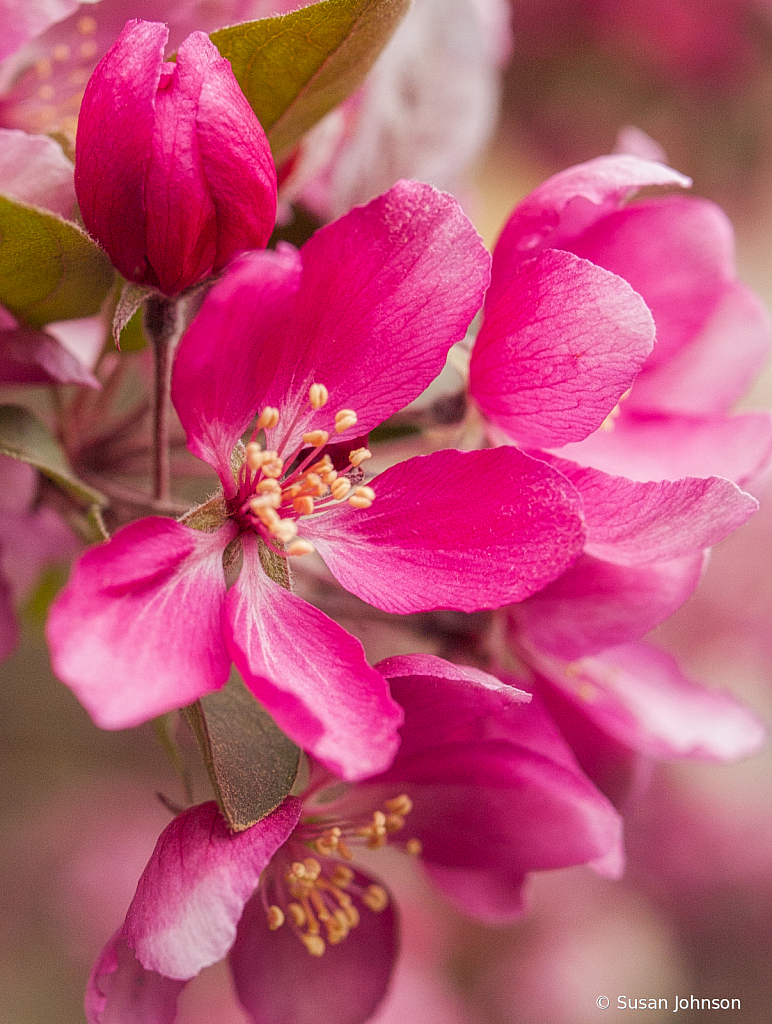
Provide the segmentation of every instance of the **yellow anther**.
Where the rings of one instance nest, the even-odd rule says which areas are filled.
[[[302,435],[304,442],[314,447],[318,447],[326,444],[329,439],[329,432],[321,429],[317,429],[308,432]]]
[[[346,409],[340,409],[335,416],[335,429],[337,433],[341,433],[356,425],[358,417],[354,410]]]
[[[298,928],[302,928],[305,924],[307,919],[306,914],[303,908],[299,903],[293,902],[288,905],[287,910],[294,923]]]
[[[284,924],[285,916],[281,908],[275,905],[271,905],[267,911],[268,928],[272,931],[279,929]]]
[[[338,852],[344,859],[349,860],[353,860],[353,855],[350,850],[348,846],[343,838],[341,838],[338,843]]]
[[[256,442],[249,442],[246,447],[246,461],[249,468],[253,473],[260,469],[267,455]]]
[[[61,43],[55,46],[52,52],[54,60],[61,62],[67,61],[70,57],[71,52],[69,45]]]
[[[347,917],[350,928],[355,928],[360,922],[360,916],[358,910],[352,905],[342,908],[344,913]]]
[[[331,878],[333,884],[341,889],[345,889],[354,878],[354,871],[346,865],[342,864],[337,864]],[[340,846],[340,839],[338,844]]]
[[[97,29],[97,20],[92,16],[88,15],[79,19],[77,26],[78,32],[84,35],[93,35]]]
[[[281,493],[269,492],[254,497],[250,499],[249,505],[253,512],[259,515],[261,509],[278,509],[281,504]]]
[[[288,881],[293,878],[300,879],[305,878],[306,874],[306,868],[304,863],[300,862],[293,862],[290,868],[288,876]]]
[[[370,884],[363,894],[362,899],[366,906],[374,912],[380,912],[385,909],[389,901],[388,894],[382,886],[375,884]]]
[[[314,548],[311,543],[301,538],[296,538],[289,543],[286,548],[286,554],[292,556],[301,556],[313,552]]]
[[[312,408],[317,410],[323,407],[329,401],[329,392],[325,385],[317,383],[313,383],[309,389],[309,402]]]
[[[373,824],[377,827],[384,827],[386,820],[386,816],[381,810],[377,810],[373,812]]]
[[[354,449],[349,455],[349,462],[353,467],[357,467],[364,461],[372,457],[372,453],[366,448]]]
[[[297,534],[297,526],[294,520],[284,519],[280,519],[279,522],[273,524],[269,527],[271,534],[283,543],[286,544],[293,540]]]
[[[344,477],[339,477],[329,486],[333,497],[337,500],[342,500],[347,496],[350,491],[352,486],[349,480]]]
[[[363,509],[369,508],[372,504],[376,496],[374,491],[371,487],[365,486],[355,487],[352,495],[347,499],[349,504],[354,508]]]
[[[282,475],[284,467],[283,461],[273,452],[264,454],[269,454],[273,457],[265,460],[261,468],[263,473],[267,477],[277,479]]]
[[[386,832],[391,833],[399,831],[404,825],[405,818],[401,815],[395,814],[389,814],[386,819]]]
[[[279,420],[279,410],[275,407],[266,406],[261,412],[257,421],[256,428],[266,430],[275,428]]]
[[[305,478],[305,482],[306,488],[320,497],[324,495],[326,488],[320,476],[315,473],[308,473]]]
[[[292,503],[293,507],[298,514],[302,516],[312,514],[314,510],[314,502],[312,497],[308,496],[301,496],[294,499]]]
[[[329,487],[337,479],[338,475],[337,471],[333,469],[322,469],[319,473],[323,483]]]
[[[399,796],[385,801],[384,806],[389,812],[403,816],[409,814],[413,806],[412,801],[407,794],[400,794]]]
[[[301,934],[300,938],[306,947],[309,953],[314,956],[320,957],[324,954],[326,946],[324,940],[318,935],[305,935]]]
[[[257,485],[256,490],[258,494],[281,494],[281,487],[275,479],[269,478],[260,481]]]
[[[321,873],[321,866],[318,860],[314,858],[306,858],[303,863],[304,863],[306,873],[306,877],[312,880],[316,880]]]
[[[268,506],[259,505],[259,502],[268,501],[267,497],[259,499],[253,499],[250,503],[251,508],[254,504],[258,504],[258,507],[254,509],[255,513],[262,523],[271,531],[282,521],[275,509]]]
[[[411,838],[406,844],[405,848],[407,853],[413,856],[419,856],[422,852],[422,844],[420,840],[416,838]]]

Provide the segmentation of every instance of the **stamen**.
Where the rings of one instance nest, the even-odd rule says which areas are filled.
[[[420,840],[416,838],[412,838],[407,841],[405,848],[407,853],[416,857],[421,855],[422,851],[422,844]]]
[[[256,431],[276,428],[279,420],[279,408],[267,406],[261,411],[256,424]]]
[[[298,928],[302,928],[306,923],[307,918],[305,912],[300,904],[295,902],[293,902],[288,905],[287,910],[294,923]]]
[[[268,926],[271,931],[277,930],[284,924],[285,916],[280,907],[276,905],[271,905],[268,909],[267,914]]]
[[[314,447],[319,447],[325,445],[329,439],[329,432],[321,429],[317,429],[308,432],[302,435],[303,440],[306,444],[310,444]]]
[[[281,488],[276,479],[268,478],[260,481],[255,490],[260,494],[281,494]]]
[[[349,455],[349,461],[352,467],[356,468],[364,461],[372,457],[372,453],[366,448],[360,448],[352,451]]]
[[[271,534],[285,544],[293,540],[297,534],[297,526],[294,520],[286,519],[280,519],[279,522],[269,527]]]
[[[369,909],[377,913],[383,911],[387,906],[389,901],[388,894],[382,886],[375,884],[370,884],[362,895],[362,900]]]
[[[340,501],[346,497],[352,488],[350,481],[344,477],[338,477],[330,486],[330,488],[333,498]]]
[[[309,542],[301,538],[297,538],[289,543],[286,548],[286,554],[294,557],[309,554],[315,550],[313,545]]]
[[[312,497],[308,496],[301,496],[294,499],[292,502],[293,507],[298,514],[302,516],[312,515],[314,508],[314,502]]]
[[[274,492],[268,492],[252,498],[248,504],[252,511],[259,515],[260,509],[278,509],[281,504],[281,494]]]
[[[335,429],[337,433],[341,433],[356,425],[358,417],[354,410],[346,409],[340,409],[335,416]]]
[[[368,486],[361,486],[355,488],[351,497],[348,498],[348,502],[352,507],[360,509],[366,509],[371,506],[376,496],[374,490]]]
[[[413,805],[412,801],[407,794],[400,794],[399,796],[385,801],[384,805],[387,811],[404,816],[411,812]]]
[[[265,459],[261,468],[264,475],[271,478],[278,479],[282,474],[284,467],[283,460],[280,459],[276,451],[264,452],[264,456],[271,456]]]
[[[344,890],[351,882],[354,878],[354,871],[345,864],[337,864],[334,871],[331,879],[334,885]]]
[[[314,956],[320,957],[324,954],[326,947],[324,940],[319,935],[305,934],[301,934],[300,938],[306,947],[309,953]]]
[[[329,401],[329,392],[325,385],[317,383],[313,383],[309,389],[309,402],[312,408],[317,410],[323,407]]]

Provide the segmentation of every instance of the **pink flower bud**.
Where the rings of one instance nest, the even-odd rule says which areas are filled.
[[[107,251],[118,270],[131,282],[157,287],[171,296],[221,270],[238,252],[265,247],[274,225],[276,205],[276,174],[268,143],[260,124],[243,95],[228,64],[203,32],[194,32],[180,45],[176,63],[162,61],[169,30],[162,23],[129,21],[116,42],[96,68],[86,88],[77,131],[75,185],[85,227]]]

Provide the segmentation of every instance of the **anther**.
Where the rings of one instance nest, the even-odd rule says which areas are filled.
[[[350,491],[352,486],[349,480],[344,477],[338,477],[333,483],[329,485],[333,498],[337,500],[342,500],[347,496]]]
[[[320,476],[315,473],[307,473],[305,480],[306,486],[319,497],[323,496],[326,488]]]
[[[382,886],[375,884],[370,884],[363,894],[362,899],[366,906],[374,912],[380,912],[385,909],[389,901],[387,892]]]
[[[277,479],[282,475],[284,467],[283,461],[279,458],[276,452],[267,452],[263,454],[271,457],[264,460],[261,467],[263,474],[267,477]]]
[[[256,490],[258,494],[281,494],[281,488],[276,479],[268,478],[260,481],[257,485]]]
[[[376,496],[374,490],[368,486],[359,486],[354,489],[353,493],[347,500],[352,507],[360,509],[366,509],[371,506]]]
[[[278,930],[284,923],[285,916],[281,908],[276,905],[271,905],[267,911],[268,928],[272,931]]]
[[[388,833],[398,832],[404,825],[405,820],[402,815],[394,814],[389,814],[386,818],[385,828]]]
[[[314,502],[312,497],[308,496],[301,496],[294,499],[292,502],[293,507],[298,514],[302,516],[312,514],[314,510]]]
[[[265,454],[260,446],[255,442],[249,442],[246,447],[246,461],[249,468],[253,473],[259,470],[265,460]]]
[[[294,520],[286,519],[280,519],[279,521],[269,526],[271,534],[279,540],[286,544],[293,540],[297,534],[297,526]]]
[[[349,463],[355,468],[359,466],[364,461],[372,457],[372,453],[366,448],[359,448],[351,451],[349,455]]]
[[[307,554],[309,554],[315,550],[311,543],[301,538],[295,538],[286,547],[286,554],[292,556],[301,556]]]
[[[293,862],[290,868],[289,875],[300,880],[306,876],[306,868],[304,863],[300,862]]]
[[[325,385],[317,383],[313,383],[309,389],[309,402],[312,408],[316,410],[320,409],[328,402],[329,396],[329,392]]]
[[[321,865],[315,858],[307,858],[303,861],[305,869],[306,877],[313,881],[317,879],[321,873]]]
[[[279,420],[279,410],[275,407],[266,406],[261,412],[258,418],[256,426],[256,430],[266,430],[275,428]]]
[[[324,954],[326,946],[324,940],[318,935],[309,935],[301,934],[300,938],[306,947],[309,953],[314,956],[320,957]]]
[[[417,857],[422,853],[422,844],[420,840],[416,838],[412,838],[406,842],[405,850],[409,855]]]
[[[403,816],[409,814],[413,806],[412,801],[407,794],[400,794],[399,796],[385,801],[384,806],[389,812]]]
[[[288,905],[287,910],[295,925],[299,928],[301,928],[305,925],[307,918],[306,914],[302,906],[299,903],[293,902]]]
[[[329,439],[329,432],[321,429],[317,429],[308,432],[302,435],[303,440],[306,444],[310,444],[314,447],[318,447],[326,444]]]
[[[354,871],[346,865],[338,863],[335,868],[331,879],[334,885],[342,889],[346,888],[354,878]]]
[[[356,425],[358,417],[354,410],[346,409],[340,409],[335,416],[335,429],[337,433],[341,433]]]
[[[268,492],[251,498],[249,502],[249,506],[253,512],[259,515],[261,509],[278,509],[281,504],[281,496],[280,492]]]

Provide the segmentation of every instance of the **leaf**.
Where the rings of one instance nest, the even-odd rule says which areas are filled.
[[[25,408],[14,405],[0,406],[0,454],[21,460],[33,466],[79,502],[89,505],[105,505],[108,501],[101,493],[79,480],[70,468],[64,452],[45,424]]]
[[[51,322],[86,317],[97,313],[113,282],[114,271],[107,255],[76,225],[52,213],[0,196],[0,303],[27,325],[39,327]]]
[[[212,33],[210,37],[222,55],[230,61],[235,77],[266,132],[277,164],[283,160],[307,131],[360,85],[410,6],[410,0],[324,0],[288,14],[225,28]]]
[[[292,790],[300,764],[300,749],[286,736],[238,677],[233,676],[223,688],[205,696],[185,711],[201,745],[217,801],[232,831],[238,832],[247,829],[275,810]]]

